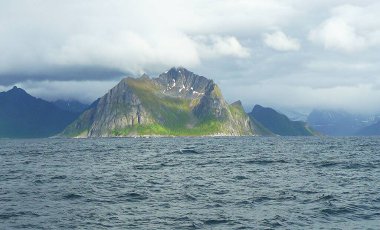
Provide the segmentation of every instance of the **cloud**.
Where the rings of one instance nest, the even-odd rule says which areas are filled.
[[[265,33],[263,39],[265,44],[269,47],[275,50],[282,51],[296,51],[300,49],[300,44],[298,40],[290,37],[285,34],[281,31],[275,31],[277,32],[269,33]]]
[[[349,53],[363,51],[371,47],[380,45],[380,23],[378,23],[378,13],[380,9],[380,4],[376,3],[366,6],[344,5],[336,7],[331,10],[331,16],[320,24],[317,28],[311,30],[309,34],[309,39],[314,43],[322,45],[325,49],[342,51]]]
[[[32,72],[46,75],[45,68],[66,68],[72,66],[82,66],[112,69],[119,72],[129,72],[137,74],[144,72],[156,72],[171,66],[183,65],[190,68],[201,65],[201,61],[220,58],[231,57],[244,58],[249,57],[249,49],[241,44],[240,39],[251,35],[251,30],[280,24],[287,18],[291,18],[295,12],[292,6],[276,1],[250,1],[242,0],[234,1],[230,0],[218,1],[180,1],[166,0],[158,2],[150,0],[140,1],[125,1],[113,0],[105,2],[97,0],[87,3],[80,3],[71,0],[63,2],[20,1],[10,1],[0,6],[0,53],[0,74],[9,76],[15,71]],[[272,18],[259,12],[260,11],[272,11]],[[60,77],[51,76],[51,80],[59,80]]]
[[[43,98],[49,101],[54,101],[58,99],[70,100],[73,99],[79,100],[84,103],[88,103],[89,104],[106,93],[118,83],[118,81],[80,81],[82,82],[74,81],[49,81],[45,80],[43,81],[28,81],[21,83],[17,84],[17,86],[26,90],[31,95],[39,98]],[[54,92],[54,94],[51,93]]]
[[[101,81],[119,79],[124,76],[128,75],[132,75],[130,73],[111,68],[103,67],[79,65],[67,66],[46,66],[45,68],[33,69],[23,69],[17,70],[7,73],[0,73],[0,85],[8,86],[17,83],[21,83],[27,81],[42,81],[56,79],[59,81],[72,81],[74,80],[79,82],[88,80]]]
[[[376,99],[380,97],[380,89],[375,89],[370,85],[366,84],[353,86],[339,86],[327,88],[312,88],[304,86],[278,85],[256,84],[254,85],[236,86],[237,90],[231,93],[234,99],[238,98],[246,102],[254,98],[254,101],[248,104],[245,103],[245,107],[249,112],[255,103],[256,104],[271,106],[275,108],[310,109],[314,108],[329,109],[343,108],[350,112],[363,114],[374,113],[379,113],[380,102]],[[228,91],[227,87],[224,91]],[[249,94],[246,92],[252,92]]]
[[[266,105],[308,106],[312,108],[326,102],[324,94],[342,98],[333,105],[341,108],[350,107],[351,89],[362,103],[352,103],[358,108],[376,106],[373,97],[377,96],[376,90],[380,84],[379,48],[380,42],[380,3],[375,0],[313,0],[309,1],[299,0],[161,0],[110,0],[74,1],[5,0],[0,2],[0,90],[7,89],[16,84],[38,96],[50,99],[62,97],[82,99],[86,101],[96,99],[121,78],[127,75],[137,76],[144,72],[156,76],[173,66],[183,66],[198,74],[214,79],[223,89],[225,97],[229,100],[242,99],[245,104],[254,104],[257,100]],[[369,90],[372,94],[366,94],[364,90]]]
[[[187,36],[183,34],[172,32],[165,34],[155,34],[143,35],[137,32],[129,31],[116,32],[111,35],[93,36],[90,34],[71,37],[63,46],[49,54],[49,60],[58,65],[75,65],[98,66],[117,69],[126,72],[141,73],[148,69],[153,70],[163,66],[174,66],[183,64],[187,66],[192,67],[200,63],[200,57],[197,48],[197,44]]]
[[[196,36],[194,39],[197,44],[197,48],[202,58],[210,58],[227,57],[246,58],[250,57],[250,52],[248,48],[242,46],[236,37],[230,36],[220,36],[213,35],[209,36]]]
[[[365,72],[372,70],[376,70],[377,63],[367,63],[353,62],[333,61],[328,61],[325,60],[321,61],[315,61],[308,63],[306,63],[306,67],[313,71],[330,71],[334,70],[336,71],[340,71],[344,69],[352,71]]]
[[[316,29],[311,31],[309,36],[310,40],[316,43],[322,44],[326,49],[334,49],[348,52],[359,51],[367,48],[368,42],[365,37],[361,36],[356,32],[355,28],[347,24],[343,19],[337,18],[331,18],[326,21],[322,24]]]

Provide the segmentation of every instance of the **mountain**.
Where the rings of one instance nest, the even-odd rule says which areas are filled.
[[[307,121],[310,125],[312,127],[319,132],[323,134],[334,136],[345,136],[356,135],[357,132],[363,128],[372,124],[376,121],[373,117],[367,117],[359,115],[349,113],[345,111],[337,110],[313,110],[308,117]]]
[[[380,134],[380,122],[375,122],[377,123],[364,127],[359,130],[354,134],[361,136],[379,136]]]
[[[286,116],[278,112],[271,108],[266,108],[259,105],[255,105],[252,111],[248,115],[253,119],[260,123],[267,129],[273,133],[278,135],[285,136],[310,136],[318,134],[308,126],[307,123],[300,121],[292,121]]]
[[[60,132],[77,117],[77,114],[61,110],[51,103],[34,97],[30,95],[20,88],[15,87],[7,92],[0,92],[0,137],[4,138],[21,138],[48,137],[56,134]]]
[[[76,113],[81,113],[88,108],[89,105],[81,103],[81,102],[74,100],[57,100],[53,102],[52,103],[62,110],[71,112]]]
[[[252,135],[252,123],[239,102],[229,105],[223,97],[220,89],[213,81],[193,73],[184,68],[173,68],[155,78],[150,78],[145,74],[139,78],[133,78],[129,77],[122,80],[118,84],[81,114],[79,118],[67,127],[62,134],[63,136],[80,137],[138,136],[150,135],[179,136],[220,135]]]

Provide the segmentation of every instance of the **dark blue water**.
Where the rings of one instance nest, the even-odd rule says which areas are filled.
[[[28,228],[33,229],[70,229],[74,228],[89,229],[255,229],[380,229],[380,138],[271,138],[243,137],[239,138],[169,138],[147,139],[73,139],[0,140],[0,229]]]

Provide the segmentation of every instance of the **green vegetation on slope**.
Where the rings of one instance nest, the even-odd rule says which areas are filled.
[[[165,95],[160,92],[160,88],[151,81],[152,80],[141,78],[138,79],[128,78],[128,86],[134,89],[134,93],[138,96],[144,106],[154,117],[157,123],[146,125],[140,125],[133,127],[127,127],[121,130],[114,130],[115,135],[119,134],[125,136],[132,134],[141,135],[147,135],[151,134],[156,135],[191,136],[202,135],[208,135],[220,132],[222,127],[221,122],[211,119],[213,118],[204,119],[200,121],[192,114],[192,110],[199,102],[199,98],[192,99],[175,97]]]
[[[216,120],[211,117],[200,121],[193,115],[192,110],[199,102],[199,98],[192,99],[168,96],[161,93],[162,89],[149,79],[145,78],[133,79],[135,78],[128,78],[127,81],[128,85],[139,98],[143,105],[153,117],[156,123],[129,126],[120,129],[112,130],[112,135],[119,136],[144,135],[184,136],[190,136],[211,135],[221,132],[222,128],[222,123]]]
[[[138,96],[145,108],[152,114],[156,121],[162,124],[163,126],[171,128],[179,128],[183,127],[191,121],[191,101],[192,100],[188,99],[166,96],[160,93],[160,88],[156,85],[150,80],[141,78],[139,79],[135,79],[129,78],[127,82],[129,86],[133,89],[134,93]]]
[[[129,126],[122,129],[112,130],[112,134],[116,136],[129,136],[133,135],[140,136],[159,135],[164,136],[197,136],[217,134],[222,128],[222,123],[218,121],[214,120],[208,120],[210,121],[203,122],[191,128],[182,127],[176,128],[169,128],[157,123],[153,124],[145,125],[141,125]]]

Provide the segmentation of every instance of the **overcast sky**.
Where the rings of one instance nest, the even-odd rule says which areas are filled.
[[[235,0],[174,0],[96,1],[33,1],[1,0],[0,5],[0,91],[8,90],[13,84],[22,87],[32,95],[51,100],[58,98],[73,99],[89,102],[103,95],[124,76],[138,76],[145,72],[154,77],[173,66],[183,66],[196,73],[215,80],[222,88],[225,98],[230,102],[240,99],[248,110],[255,104],[291,109],[334,108],[371,113],[380,111],[380,2],[376,0]]]

